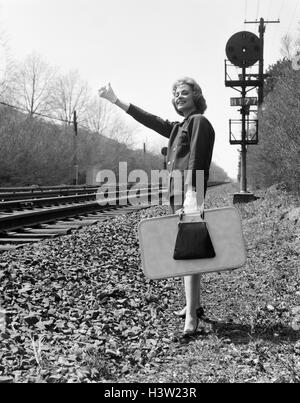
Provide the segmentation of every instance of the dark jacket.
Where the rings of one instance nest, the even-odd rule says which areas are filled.
[[[209,175],[209,170],[211,162],[215,136],[214,129],[206,117],[197,113],[193,113],[186,118],[181,122],[171,122],[158,117],[142,110],[134,105],[130,104],[127,113],[139,122],[169,139],[167,158],[167,168],[170,173],[175,170],[183,172],[189,169],[192,173],[192,177],[187,181],[194,187],[196,187],[196,170],[204,171],[204,196],[206,192]],[[174,188],[171,180],[170,182],[169,195],[174,196]],[[185,181],[187,176],[183,176]]]

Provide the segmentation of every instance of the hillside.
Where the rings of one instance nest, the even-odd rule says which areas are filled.
[[[79,185],[88,182],[89,173],[93,168],[111,170],[118,176],[119,162],[127,162],[128,173],[136,169],[141,169],[147,172],[149,176],[152,169],[159,170],[163,168],[163,155],[148,152],[144,155],[142,150],[132,148],[129,140],[125,142],[121,140],[128,130],[119,122],[103,135],[89,131],[85,128],[78,126],[77,146],[76,147],[73,125],[60,125],[37,117],[33,118],[25,114],[6,107],[0,106],[0,134],[1,140],[0,149],[1,153],[0,168],[0,186],[16,186],[39,185],[50,186],[63,184],[68,185],[74,183],[75,170],[74,166],[76,154],[79,168]],[[211,180],[220,181],[227,179],[227,175],[222,168],[212,163],[211,172]],[[130,131],[126,134],[130,139]]]

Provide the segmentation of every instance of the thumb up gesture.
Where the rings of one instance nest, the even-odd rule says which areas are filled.
[[[112,103],[116,103],[117,99],[118,99],[113,90],[110,83],[106,84],[108,85],[102,87],[98,90],[98,94],[100,98],[103,98],[111,102]]]

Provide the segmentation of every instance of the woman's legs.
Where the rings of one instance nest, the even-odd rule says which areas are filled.
[[[184,277],[184,283],[186,302],[186,312],[184,332],[193,332],[196,330],[196,326],[198,322],[197,317],[196,310],[199,304],[200,296],[200,274],[193,275]]]
[[[198,321],[196,310],[200,305],[200,282],[201,274],[197,274],[193,275],[184,277],[184,285],[186,302],[185,313],[185,323],[184,332],[186,334],[195,332]],[[181,205],[174,205],[174,198],[170,198],[170,213],[173,214],[183,206]]]
[[[198,314],[197,312],[198,317],[203,316],[204,313],[203,308],[201,305],[201,274],[199,274],[199,292],[198,294],[199,298],[196,304],[196,310],[198,310]],[[174,311],[175,315],[182,317],[185,317],[187,307],[185,305],[183,308],[177,311]],[[183,280],[183,287],[185,283],[184,277]],[[196,281],[197,281],[196,277],[195,280]]]

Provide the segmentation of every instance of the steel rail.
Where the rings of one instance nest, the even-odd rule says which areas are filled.
[[[19,201],[22,200],[43,198],[59,196],[67,196],[83,194],[92,194],[97,192],[100,186],[84,186],[82,187],[70,186],[68,187],[44,187],[42,190],[41,187],[37,188],[28,189],[25,188],[0,188],[0,202],[15,200]],[[213,181],[208,183],[208,187],[217,186],[222,184],[231,183],[229,182]],[[122,190],[124,191],[127,189],[119,186],[116,186],[116,191]],[[129,184],[127,187],[128,190],[133,184]],[[153,185],[148,185],[149,190]],[[17,192],[16,189],[21,189]],[[26,189],[26,191],[22,190]]]
[[[37,206],[45,206],[54,205],[73,202],[87,201],[91,200],[96,199],[98,194],[111,195],[118,195],[123,192],[129,191],[125,189],[124,190],[120,190],[105,192],[104,193],[100,192],[96,192],[84,194],[80,194],[64,196],[59,196],[44,198],[34,198],[13,200],[9,200],[0,202],[0,216],[2,211],[7,211],[11,209],[27,208],[31,208]],[[148,188],[141,188],[140,191],[148,191]],[[156,188],[152,188],[151,191],[156,190]]]
[[[101,201],[93,200],[95,201],[87,201],[83,203],[79,203],[60,206],[56,206],[31,210],[33,211],[16,212],[11,215],[0,217],[0,232],[4,233],[9,230],[14,230],[29,226],[35,226],[39,224],[55,221],[62,219],[73,217],[102,210],[107,210],[128,205],[131,200],[136,200],[137,194],[117,198],[105,199],[105,204]],[[150,197],[159,197],[159,193],[162,195],[168,192],[164,189],[159,192],[148,192],[141,195],[149,200]]]
[[[66,204],[57,206],[48,206],[45,208],[35,208],[29,211],[21,211],[13,212],[8,215],[3,214],[0,218],[0,233],[5,234],[5,232],[31,226],[35,226],[40,224],[47,223],[63,219],[74,217],[81,215],[103,210],[107,210],[121,206],[127,206],[132,200],[136,200],[137,196],[139,196],[140,200],[145,202],[148,207],[154,204],[150,203],[157,198],[158,204],[160,204],[161,198],[165,195],[167,195],[167,189],[157,189],[154,191],[150,191],[147,189],[134,189],[131,195],[129,189],[127,195],[110,198],[103,198],[104,194],[100,195],[103,197],[95,197],[95,200],[87,200],[70,204]],[[227,182],[212,182],[207,185],[210,187],[226,184]],[[77,197],[74,201],[78,201]]]
[[[54,188],[51,190],[50,188],[46,188],[43,190],[37,189],[39,190],[25,191],[25,192],[21,190],[16,192],[14,190],[6,192],[0,192],[0,201],[19,200],[34,199],[50,197],[57,196],[66,196],[71,195],[86,194],[90,193],[91,194],[95,193],[99,190],[100,186],[93,186],[89,187],[78,187],[66,188],[64,187],[56,189]],[[119,186],[112,187],[113,190],[120,191],[124,191],[129,189],[133,185],[129,185],[123,188]],[[148,189],[151,188],[151,185],[148,185]]]
[[[36,185],[38,186],[24,186],[16,187],[12,186],[2,187],[0,185],[0,193],[11,192],[31,192],[53,190],[53,191],[62,190],[67,190],[86,189],[98,187],[100,186],[98,185],[67,185],[45,186],[40,186]],[[121,187],[124,185],[120,184],[122,185],[117,185],[117,187]]]

